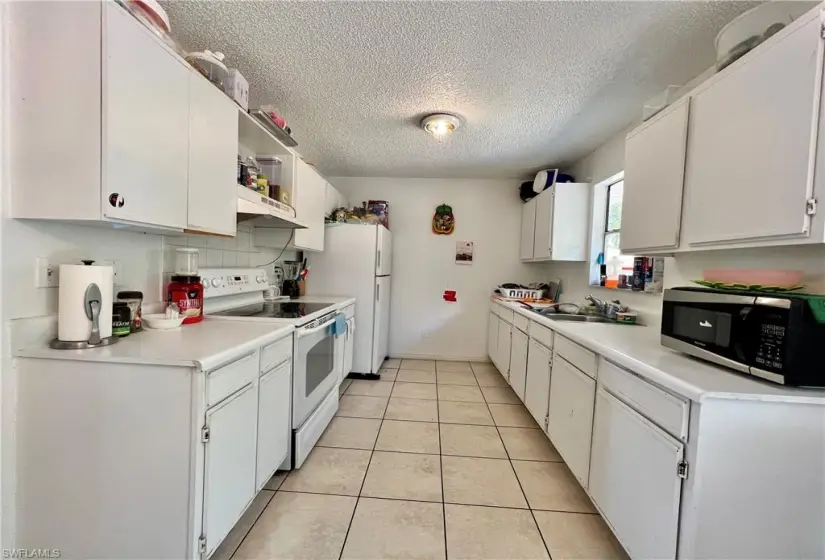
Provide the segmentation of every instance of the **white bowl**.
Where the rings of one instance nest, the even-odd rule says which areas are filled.
[[[142,316],[142,319],[148,328],[158,330],[168,330],[175,329],[181,326],[185,317],[181,316],[176,319],[167,319],[165,314],[147,314]]]

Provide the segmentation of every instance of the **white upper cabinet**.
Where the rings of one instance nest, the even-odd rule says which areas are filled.
[[[628,135],[625,150],[625,165],[620,244],[622,252],[630,254],[659,249],[673,249],[678,247],[681,216],[689,106],[689,97],[685,97]]]
[[[300,159],[296,158],[296,184],[294,188],[294,205],[296,209],[298,219],[302,221],[307,225],[306,229],[295,229],[293,244],[295,248],[303,250],[324,251],[324,215],[327,183],[312,167]]]
[[[522,213],[520,251],[520,260],[527,261],[533,260],[534,256],[534,244],[536,221],[536,209],[538,201],[536,196],[522,205]]]
[[[692,93],[685,185],[686,191],[683,226],[684,240],[689,248],[809,235],[810,218],[806,213],[807,200],[813,196],[812,126],[819,114],[818,96],[822,78],[822,53],[821,24],[818,17],[809,17],[809,21],[796,31],[781,33],[702,86]]]
[[[113,3],[105,3],[103,78],[104,165],[103,212],[107,218],[181,228],[187,226],[187,167],[189,143],[189,90],[190,70],[158,44],[134,18]]]
[[[587,252],[590,194],[590,185],[583,183],[557,183],[524,204],[522,215],[521,243],[520,256],[523,261],[547,261],[551,260],[570,261],[585,261]],[[529,240],[531,225],[533,232],[532,245]]]
[[[187,228],[196,230],[227,235],[236,235],[237,194],[237,146],[238,112],[236,104],[202,76],[190,72],[189,152],[188,209]]]
[[[153,33],[115,2],[35,3],[16,3],[10,11],[10,139],[11,217],[121,224],[148,230],[190,229],[234,235],[236,204],[227,193],[236,192],[237,110],[230,101],[155,37]]]

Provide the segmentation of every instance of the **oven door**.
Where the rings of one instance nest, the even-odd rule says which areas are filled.
[[[342,362],[340,355],[340,346],[344,337],[336,337],[329,333],[329,327],[335,323],[334,317],[318,326],[307,329],[298,328],[295,332],[295,343],[293,397],[293,428],[297,429],[337,384]]]

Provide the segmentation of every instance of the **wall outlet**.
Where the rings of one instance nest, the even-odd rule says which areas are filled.
[[[59,266],[56,264],[50,264],[48,258],[42,257],[37,257],[35,265],[35,288],[53,288],[59,286]]]

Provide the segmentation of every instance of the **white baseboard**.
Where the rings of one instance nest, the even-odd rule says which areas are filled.
[[[394,354],[388,357],[388,359],[424,359],[431,360],[454,361],[483,362],[489,363],[490,361],[488,356],[456,356],[452,355],[448,356],[443,355],[423,354],[406,353],[402,354]]]

